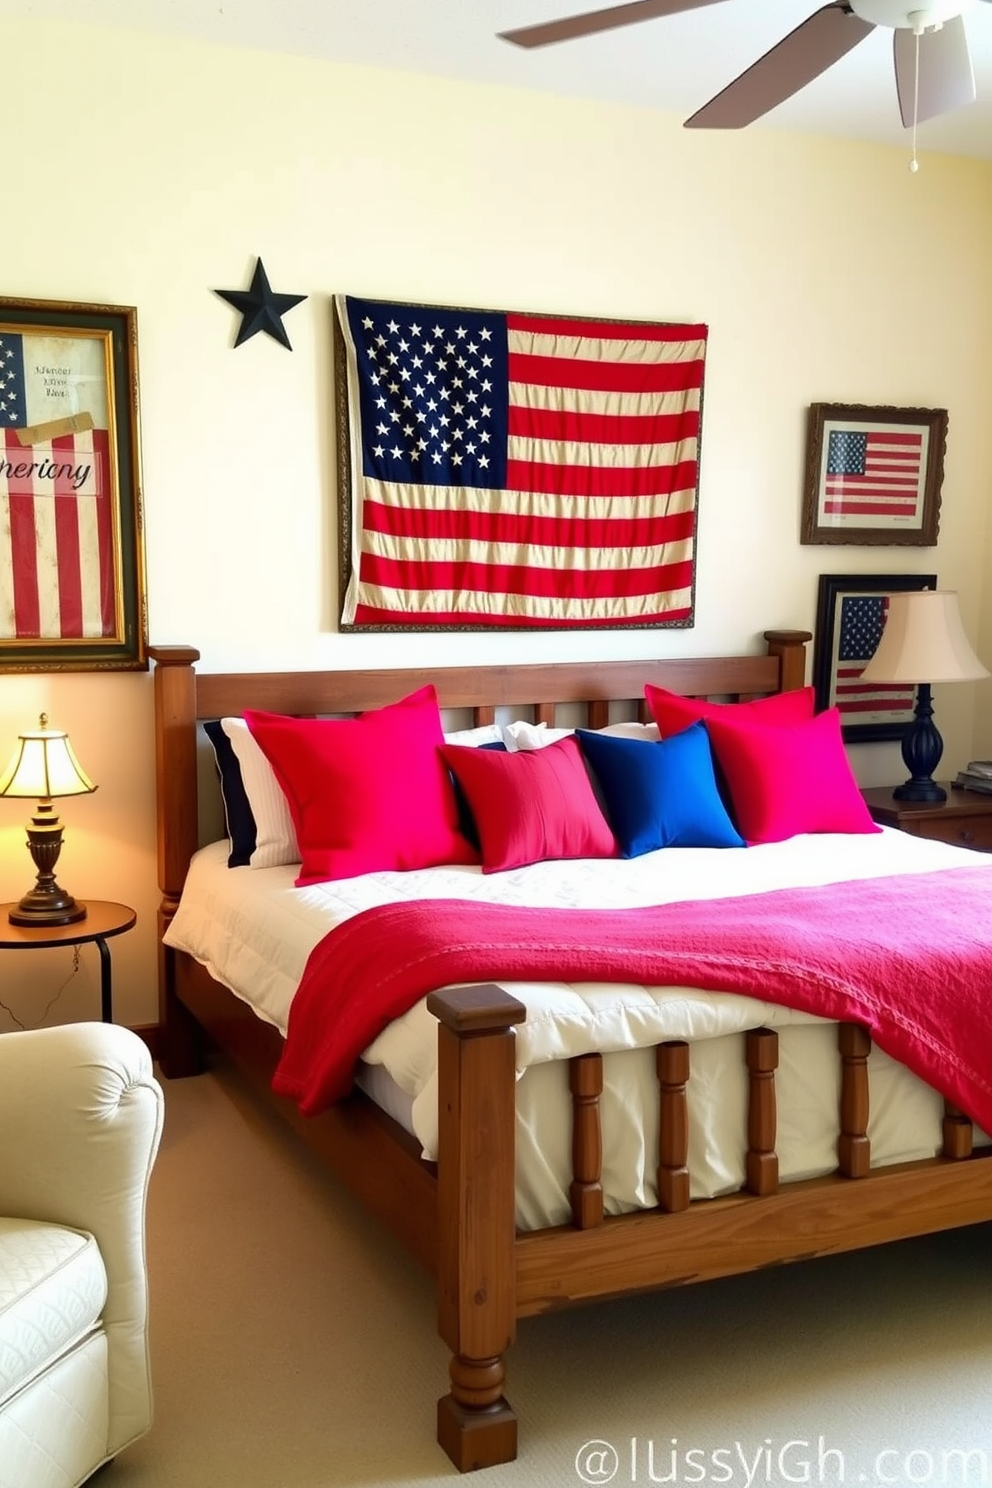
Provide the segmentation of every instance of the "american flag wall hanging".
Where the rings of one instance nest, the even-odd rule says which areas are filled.
[[[629,322],[394,303],[339,295],[334,302],[342,529],[342,628],[477,628],[688,627],[693,624],[695,554],[703,380],[707,333],[706,325]]]

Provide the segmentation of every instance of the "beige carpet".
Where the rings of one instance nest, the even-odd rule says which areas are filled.
[[[467,1480],[493,1487],[580,1484],[576,1458],[590,1482],[761,1485],[793,1482],[992,1484],[992,1231],[979,1229],[697,1287],[525,1321],[508,1359],[509,1393],[520,1420],[520,1459]],[[435,1334],[431,1282],[291,1140],[240,1094],[233,1078],[219,1071],[193,1080],[166,1083],[166,1131],[148,1208],[156,1425],[99,1479],[106,1488],[328,1488],[332,1485],[449,1484],[458,1476],[434,1442],[434,1401],[445,1388],[447,1353]]]

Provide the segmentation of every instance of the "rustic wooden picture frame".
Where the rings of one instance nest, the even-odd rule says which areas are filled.
[[[935,546],[937,542],[948,416],[946,410],[815,403],[809,409],[801,531],[802,544],[838,544]]]

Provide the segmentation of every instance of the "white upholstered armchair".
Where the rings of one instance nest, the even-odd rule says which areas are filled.
[[[162,1127],[164,1099],[144,1043],[127,1029],[110,1024],[84,1023],[0,1035],[0,1488],[74,1488],[151,1425],[151,1397],[147,1342],[147,1291],[145,1257],[145,1199]]]

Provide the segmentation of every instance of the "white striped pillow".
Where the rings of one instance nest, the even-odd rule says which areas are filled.
[[[255,847],[248,860],[251,868],[262,868],[299,863],[301,859],[295,828],[286,798],[266,757],[242,718],[230,717],[221,720],[221,726],[231,745],[240,767],[243,785],[256,826]]]

